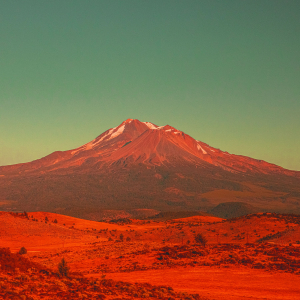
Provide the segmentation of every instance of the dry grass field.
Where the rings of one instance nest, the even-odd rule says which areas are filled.
[[[177,299],[299,299],[300,291],[300,217],[295,215],[283,215],[262,213],[228,220],[206,216],[198,216],[165,221],[157,221],[122,219],[113,223],[95,222],[51,213],[39,212],[24,214],[1,212],[0,217],[0,265],[0,297],[6,299]],[[63,257],[69,270],[68,276],[64,276],[57,269]],[[204,236],[205,243],[196,242],[194,237],[198,234]],[[22,247],[26,248],[27,254],[17,254]]]

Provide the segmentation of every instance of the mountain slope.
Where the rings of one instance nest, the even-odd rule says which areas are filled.
[[[261,209],[286,212],[300,211],[300,172],[287,170],[273,164],[243,156],[233,155],[210,146],[168,125],[158,126],[152,123],[129,119],[116,127],[109,129],[87,144],[72,150],[55,152],[41,159],[27,163],[0,167],[0,210],[44,210],[63,213],[81,217],[99,216],[102,209],[136,209],[143,208],[163,210],[208,210],[223,202],[234,201],[252,204]]]
[[[225,170],[235,173],[240,172],[249,172],[267,174],[281,174],[293,176],[300,178],[300,172],[287,170],[273,164],[243,156],[237,155],[233,155],[210,146],[194,139],[188,135],[168,125],[160,127],[149,122],[141,122],[137,120],[128,119],[118,126],[110,129],[105,132],[92,141],[78,148],[72,150],[55,152],[43,158],[29,163],[0,167],[0,175],[28,172],[39,172],[77,167],[96,167],[105,164],[109,165],[116,164],[140,163],[157,166],[162,165],[175,164],[179,161],[186,163],[191,163],[197,166],[201,166],[209,164],[220,167]]]

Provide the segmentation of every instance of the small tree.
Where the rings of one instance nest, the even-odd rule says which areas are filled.
[[[69,268],[67,264],[67,263],[63,257],[61,261],[58,265],[58,272],[60,275],[60,276],[64,277],[68,277],[69,275]]]
[[[204,247],[205,247],[207,243],[207,238],[201,233],[199,233],[195,235],[194,239],[196,244],[199,244],[203,246]]]
[[[121,233],[119,237],[121,241],[122,243],[124,239],[124,235]]]
[[[20,251],[19,249],[19,254],[22,255],[27,253],[27,249],[25,247],[21,247]]]

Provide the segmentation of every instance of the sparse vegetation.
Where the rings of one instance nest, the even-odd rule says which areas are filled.
[[[207,238],[201,233],[199,233],[195,235],[194,239],[196,244],[203,245],[201,246],[205,247],[207,243]]]
[[[27,249],[25,247],[21,247],[21,250],[20,248],[19,253],[20,255],[27,254]]]
[[[32,262],[18,253],[12,253],[9,248],[0,248],[0,270],[7,272],[15,272],[17,268],[20,272],[26,272],[30,269],[36,269],[38,270],[47,269],[36,263]]]
[[[43,295],[46,291],[52,299],[81,299],[83,294],[86,299],[96,299],[101,292],[106,299],[129,299],[139,298],[162,299],[200,299],[196,297],[166,292],[149,285],[136,285],[128,283],[119,283],[106,278],[126,278],[126,272],[153,270],[157,272],[177,272],[178,268],[189,270],[202,266],[220,269],[227,268],[243,268],[267,271],[278,272],[287,272],[296,278],[300,275],[300,248],[295,244],[299,243],[300,230],[297,224],[291,222],[287,223],[277,215],[271,220],[269,214],[265,216],[261,214],[218,222],[201,222],[197,219],[185,220],[177,220],[147,223],[143,221],[133,220],[130,226],[122,224],[97,224],[82,220],[76,223],[76,228],[72,228],[73,221],[60,217],[60,223],[66,223],[66,227],[45,225],[45,214],[39,214],[33,215],[43,222],[32,222],[33,218],[28,221],[21,213],[13,215],[14,219],[7,213],[9,222],[16,221],[13,227],[8,223],[0,228],[1,239],[10,230],[6,229],[10,226],[18,234],[27,223],[31,226],[25,228],[28,235],[30,231],[30,245],[35,246],[40,243],[44,233],[48,245],[51,236],[55,237],[55,251],[34,253],[30,252],[25,256],[18,253],[11,253],[8,248],[0,252],[0,299],[11,299],[6,294],[1,290],[2,286],[13,286],[20,294],[24,293],[29,299]],[[43,264],[48,267],[35,266],[30,260]],[[9,280],[3,280],[2,274],[10,274]],[[8,237],[7,241],[18,241],[14,232],[14,238]],[[115,242],[107,242],[111,233],[112,237]],[[259,234],[265,238],[258,244]],[[76,268],[79,272],[75,273],[69,271]],[[139,292],[138,287],[146,290],[146,292]],[[52,224],[54,219],[49,215],[49,219]],[[290,220],[297,221],[297,217],[289,218]],[[114,277],[117,273],[121,277]],[[115,293],[113,298],[110,292]],[[250,243],[246,243],[248,239],[248,234]],[[25,240],[24,247],[28,245]]]
[[[60,276],[65,277],[69,277],[69,268],[65,259],[63,257],[61,261],[58,265],[58,272]]]

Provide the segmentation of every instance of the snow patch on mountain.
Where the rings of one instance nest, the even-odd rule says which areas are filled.
[[[112,139],[116,137],[122,133],[124,133],[123,132],[125,128],[125,124],[120,126],[110,129],[103,137],[102,136],[99,140],[95,139],[94,142],[93,140],[94,146],[98,144],[104,140],[104,139],[108,140]],[[126,122],[128,123],[132,122],[130,121]]]
[[[110,129],[103,137],[101,137],[98,141],[94,140],[94,143],[97,144],[101,142],[102,141],[113,132],[116,128],[114,128]]]
[[[116,131],[112,133],[110,137],[107,139],[109,140],[114,138],[121,134],[124,130],[125,129],[125,125],[123,125],[119,127]]]
[[[71,154],[74,155],[81,151],[86,150],[92,149],[93,147],[93,141],[88,143],[87,143],[80,147],[72,151]]]
[[[207,154],[207,153],[198,143],[197,145],[197,149],[202,151],[203,154]],[[198,140],[198,142],[199,142],[199,141]]]
[[[143,122],[144,124],[148,126],[149,129],[157,129],[158,127],[158,126],[150,122]]]

